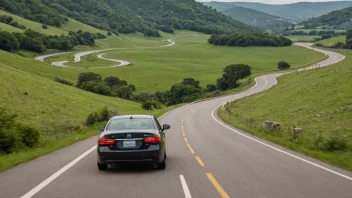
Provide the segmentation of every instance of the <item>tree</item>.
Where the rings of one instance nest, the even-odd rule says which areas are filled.
[[[182,83],[182,84],[187,85],[191,85],[197,88],[200,88],[199,84],[201,83],[199,81],[192,78],[185,78]]]
[[[216,85],[212,84],[208,84],[206,87],[205,91],[208,92],[212,92],[216,90],[217,90],[217,89]]]
[[[110,32],[107,33],[108,36],[112,36],[112,33]]]
[[[44,29],[48,29],[48,26],[45,24],[43,24],[42,27]]]
[[[81,87],[84,82],[87,82],[92,81],[98,83],[98,82],[102,82],[102,76],[101,78],[100,74],[95,73],[91,72],[87,72],[83,73],[80,73],[78,77],[77,86],[78,88],[82,88]]]
[[[352,29],[350,30],[348,30],[347,33],[346,40],[346,44],[351,38],[352,40]]]
[[[278,64],[278,69],[282,70],[287,69],[291,68],[290,67],[290,64],[284,61],[280,61]]]
[[[14,50],[17,50],[20,46],[20,44],[17,38],[12,34],[8,32],[2,31],[0,33],[0,49],[10,52]]]
[[[243,64],[236,64],[235,65],[231,65],[227,66],[224,70],[224,73],[221,78],[217,80],[217,85],[220,90],[226,90],[235,88],[239,86],[238,81],[241,79],[243,79],[251,75],[251,67],[247,65]]]

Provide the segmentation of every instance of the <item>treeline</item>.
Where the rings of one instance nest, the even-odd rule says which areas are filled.
[[[75,46],[80,45],[86,45],[93,46],[95,43],[95,39],[102,39],[107,37],[100,33],[93,34],[88,32],[84,32],[80,30],[76,32],[69,32],[69,36],[61,35],[45,35],[31,30],[27,30],[23,33],[12,33],[4,31],[0,32],[0,49],[11,52],[18,49],[22,49],[41,53],[46,51],[47,49],[70,50]]]
[[[49,25],[58,27],[67,21],[69,16],[81,22],[103,30],[115,33],[130,33],[141,32],[148,36],[160,36],[158,30],[170,33],[174,32],[174,29],[182,30],[183,29],[197,31],[212,34],[255,31],[255,28],[244,24],[220,13],[200,3],[193,0],[182,0],[178,1],[170,0],[121,0],[107,1],[85,0],[26,0],[13,1],[7,0],[0,0],[0,5],[4,10],[34,21]]]
[[[302,31],[298,31],[286,32],[282,35],[287,36],[293,35],[291,36],[300,35],[320,35],[318,36],[327,35],[336,35],[334,36],[342,35],[346,35],[346,33],[344,32],[335,32],[334,30],[330,30],[324,31],[326,30],[321,31],[313,30],[308,32],[304,31],[300,30]]]
[[[4,15],[0,15],[0,22],[3,23],[7,24],[14,27],[21,29],[26,29],[26,26],[23,25],[18,23],[19,22],[14,21],[14,19],[10,16]]]
[[[268,33],[233,33],[231,34],[224,34],[212,35],[208,40],[209,44],[224,46],[222,45],[233,46],[240,46],[244,47],[251,46],[275,46],[273,47],[289,46],[293,44],[291,40],[286,38],[282,36],[279,37],[267,34]]]

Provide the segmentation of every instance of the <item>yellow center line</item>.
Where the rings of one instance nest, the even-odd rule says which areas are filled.
[[[200,158],[201,157],[197,156],[195,157],[198,162],[200,165],[200,166],[204,167],[204,163],[203,162]]]
[[[195,153],[193,149],[188,142],[187,145],[188,146],[191,153],[194,154]]]
[[[188,143],[188,141],[186,137],[184,137],[185,142]]]
[[[186,136],[184,132],[181,134],[185,137]]]
[[[229,195],[228,195],[217,181],[214,176],[210,173],[206,173],[206,174],[208,178],[216,189],[222,198],[230,198]]]

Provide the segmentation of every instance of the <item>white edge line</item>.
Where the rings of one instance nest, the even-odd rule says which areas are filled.
[[[184,177],[183,175],[180,175],[180,178],[182,186],[185,196],[185,198],[192,198],[191,194],[188,187]]]
[[[214,113],[214,112],[221,106],[217,107],[212,111],[212,116],[214,120],[220,124],[228,129],[229,129],[244,137],[245,137],[254,141],[270,148],[287,155],[296,159],[300,160],[309,164],[327,171],[331,173],[335,174],[351,181],[352,181],[352,178],[348,176],[335,171],[317,164],[310,161],[297,156],[287,152],[275,147],[261,141],[244,134],[224,124],[215,118]]]
[[[42,182],[34,188],[21,197],[22,198],[30,198],[40,191],[42,189],[49,184],[58,177],[81,160],[82,159],[96,149],[96,146],[94,146],[84,153],[59,170],[52,175],[48,178]]]

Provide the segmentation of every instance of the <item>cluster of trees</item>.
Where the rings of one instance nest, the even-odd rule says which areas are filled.
[[[103,122],[105,121],[109,121],[110,118],[119,114],[115,112],[109,110],[107,106],[105,106],[105,107],[97,111],[95,111],[89,114],[87,118],[85,123],[87,126],[91,126],[97,123]]]
[[[326,30],[321,31],[313,30],[309,32],[303,31],[302,30],[298,31],[286,32],[285,31],[284,36],[294,35],[292,36],[299,35],[320,35],[318,36],[327,35],[334,35],[337,33],[333,30],[329,30],[325,31]],[[340,32],[339,34],[341,34]]]
[[[216,45],[239,46],[245,47],[248,46],[289,46],[293,44],[291,40],[286,38],[282,36],[279,37],[267,34],[268,33],[233,33],[231,34],[223,34],[213,35],[209,38],[208,42],[211,44]]]
[[[17,1],[9,0],[0,0],[0,5],[2,9],[6,11],[25,18],[34,21],[52,26],[59,27],[67,21],[68,21],[68,18],[59,14],[55,9],[49,7],[44,5],[43,2],[51,3],[51,1],[46,0],[42,1],[34,0],[15,0]]]
[[[178,104],[182,103],[191,102],[203,97],[208,93],[218,91],[223,91],[235,88],[239,86],[239,80],[247,77],[251,75],[251,70],[250,66],[243,64],[236,64],[234,65],[230,65],[225,68],[222,77],[218,79],[216,84],[207,84],[206,88],[202,88],[199,81],[195,79],[191,78],[186,78],[180,83],[173,85],[169,90],[162,92],[159,91],[153,94],[147,93],[141,93],[133,97],[134,100],[143,103],[143,108],[148,109],[152,106],[156,108],[162,104],[169,106]]]
[[[168,0],[123,0],[107,1],[85,0],[26,0],[13,1],[9,0],[0,0],[0,5],[4,10],[40,23],[58,27],[68,20],[67,16],[94,27],[114,33],[128,33],[141,32],[148,36],[160,36],[157,30],[159,30],[171,33],[176,29],[184,29],[202,32],[212,34],[253,31],[256,29],[222,14],[213,9],[193,0],[184,0],[180,1]]]
[[[42,53],[48,49],[69,50],[73,49],[74,46],[81,45],[87,45],[92,46],[96,43],[94,39],[106,38],[106,36],[100,33],[92,34],[88,32],[84,32],[80,30],[77,32],[69,32],[69,36],[59,35],[45,35],[31,30],[27,30],[23,33],[12,33],[4,31],[0,32],[0,49],[10,52],[14,50],[21,49],[33,51]]]
[[[3,23],[7,24],[20,29],[26,29],[26,26],[23,25],[18,23],[19,22],[14,21],[14,19],[10,16],[5,15],[1,15],[0,18],[0,22]]]
[[[132,94],[136,91],[136,87],[132,84],[128,84],[127,81],[119,79],[120,78],[111,76],[104,79],[99,74],[91,72],[84,72],[86,73],[82,73],[78,76],[78,80],[76,86],[81,89],[102,95],[119,97],[125,99],[131,99]]]
[[[39,143],[40,139],[40,135],[39,131],[34,128],[23,125],[16,121],[17,115],[9,113],[6,109],[0,107],[0,153],[11,153],[17,150],[17,149],[29,147],[33,147]]]

